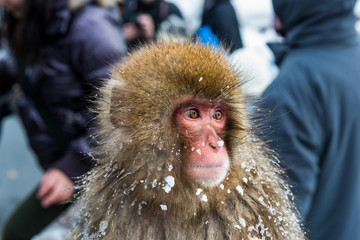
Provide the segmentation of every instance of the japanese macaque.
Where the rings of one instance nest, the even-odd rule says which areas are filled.
[[[98,166],[86,178],[80,201],[82,208],[81,219],[77,227],[83,239],[154,239],[158,240],[165,239],[304,239],[304,234],[299,223],[297,211],[291,202],[292,195],[287,184],[281,177],[282,172],[278,166],[275,156],[252,132],[247,115],[246,103],[241,91],[242,75],[234,70],[227,60],[225,53],[197,43],[181,42],[161,42],[156,44],[152,44],[130,54],[128,58],[114,69],[106,87],[101,90],[101,96],[98,102],[99,134]]]

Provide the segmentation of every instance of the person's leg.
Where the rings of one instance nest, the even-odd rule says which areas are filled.
[[[64,211],[71,204],[59,205],[54,205],[47,208],[43,208],[40,204],[40,200],[36,199],[36,194],[39,188],[36,188],[28,197],[25,201],[20,204],[20,205],[10,217],[5,225],[3,233],[3,240],[28,240],[40,232],[50,223]]]

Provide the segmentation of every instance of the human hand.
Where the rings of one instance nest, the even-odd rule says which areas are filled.
[[[46,208],[54,204],[60,204],[70,200],[73,195],[75,191],[74,188],[74,184],[69,177],[65,175],[62,171],[52,168],[54,169],[48,169],[45,173],[41,181],[39,189],[37,193],[37,197],[41,202],[42,207]]]
[[[147,39],[153,39],[155,36],[155,24],[152,18],[149,14],[141,14],[137,19],[139,24],[142,31],[143,36]]]
[[[132,23],[127,23],[123,25],[123,29],[124,35],[126,41],[131,41],[139,37],[140,33],[139,29]]]

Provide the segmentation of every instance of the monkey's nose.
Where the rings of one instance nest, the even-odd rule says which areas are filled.
[[[212,135],[208,137],[208,143],[207,141],[209,148],[210,146],[210,149],[216,152],[220,151],[223,144],[222,144],[223,142],[219,136],[215,135]]]
[[[209,146],[213,149],[215,150],[217,147],[215,144],[211,143],[209,143]]]
[[[212,150],[217,152],[218,151],[221,149],[221,144],[218,143],[221,142],[223,143],[222,139],[218,136],[214,128],[210,127],[209,127],[204,130],[204,133],[206,137],[206,142],[205,142],[207,146],[209,146]]]

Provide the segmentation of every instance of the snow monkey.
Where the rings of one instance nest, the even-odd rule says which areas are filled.
[[[81,231],[77,238],[90,239],[134,240],[141,239],[181,239],[186,240],[211,239],[304,239],[304,233],[299,223],[297,211],[291,202],[292,196],[288,186],[282,178],[282,172],[273,153],[253,134],[247,115],[246,103],[241,91],[242,75],[228,63],[225,52],[197,43],[171,41],[151,44],[131,53],[125,61],[114,68],[106,87],[102,90],[98,102],[99,140],[98,164],[86,179],[80,201],[82,207],[81,219],[76,228]]]

